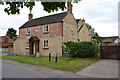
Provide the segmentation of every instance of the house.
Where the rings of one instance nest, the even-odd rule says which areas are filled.
[[[68,7],[67,12],[65,12],[57,14],[46,16],[34,19],[32,19],[33,15],[31,13],[27,16],[29,16],[29,21],[28,21],[19,28],[19,37],[14,43],[14,50],[16,54],[21,55],[25,54],[28,55],[36,55],[38,53],[42,56],[48,56],[48,52],[57,52],[58,54],[58,56],[62,56],[62,55],[64,52],[64,42],[73,41],[90,41],[89,34],[89,33],[85,24],[85,20],[76,20],[72,12],[72,5],[71,3]]]
[[[114,45],[114,43],[115,43],[120,39],[119,36],[113,36],[109,37],[103,37],[106,38],[102,40],[102,44],[103,46],[107,46]]]
[[[9,45],[14,43],[13,42],[8,36],[0,36],[0,46],[2,49],[5,45]]]
[[[85,22],[84,18],[83,20],[79,19],[76,19],[77,27],[77,33],[78,41],[90,41],[90,38],[88,29],[85,23]],[[83,37],[83,35],[84,35],[84,36]]]

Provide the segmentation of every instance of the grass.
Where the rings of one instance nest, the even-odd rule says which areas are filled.
[[[66,57],[68,58],[64,57],[60,57],[58,58],[58,62],[56,63],[53,57],[51,60],[51,62],[48,61],[48,57],[40,57],[38,58],[34,57],[20,56],[2,56],[2,59],[4,59],[16,61],[22,63],[30,64],[34,65],[45,66],[50,68],[64,70],[68,71],[77,72],[86,67],[96,62],[97,60],[98,62],[98,58],[70,58]]]

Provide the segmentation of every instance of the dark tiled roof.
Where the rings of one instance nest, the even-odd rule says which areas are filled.
[[[107,38],[112,39],[116,38],[115,39],[120,37],[118,36],[111,36],[109,37],[100,37],[102,38],[106,38],[109,39]]]
[[[22,28],[31,27],[41,25],[52,23],[59,22],[63,20],[68,13],[69,12],[64,12],[62,13],[56,14],[42,17],[30,20],[31,21],[28,21],[19,28]]]
[[[79,24],[77,23],[81,20],[80,19],[76,19],[76,23]]]
[[[28,40],[33,39],[39,41],[41,40],[36,36],[33,36]]]
[[[102,38],[106,38],[101,42],[113,42],[111,41],[115,40],[119,38],[119,36],[113,36],[109,37],[100,37]]]

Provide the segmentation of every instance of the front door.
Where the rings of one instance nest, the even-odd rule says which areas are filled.
[[[32,54],[35,54],[35,44],[36,43],[32,42]]]

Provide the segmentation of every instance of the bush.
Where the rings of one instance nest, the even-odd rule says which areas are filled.
[[[4,45],[3,48],[8,48],[9,46],[13,46],[13,44],[8,44],[10,45]]]
[[[90,42],[75,42],[72,41],[68,42],[63,43],[66,45],[66,49],[68,52],[70,56],[75,57],[85,58],[86,57],[92,57],[97,56],[97,55],[99,52],[99,47],[96,43]]]

